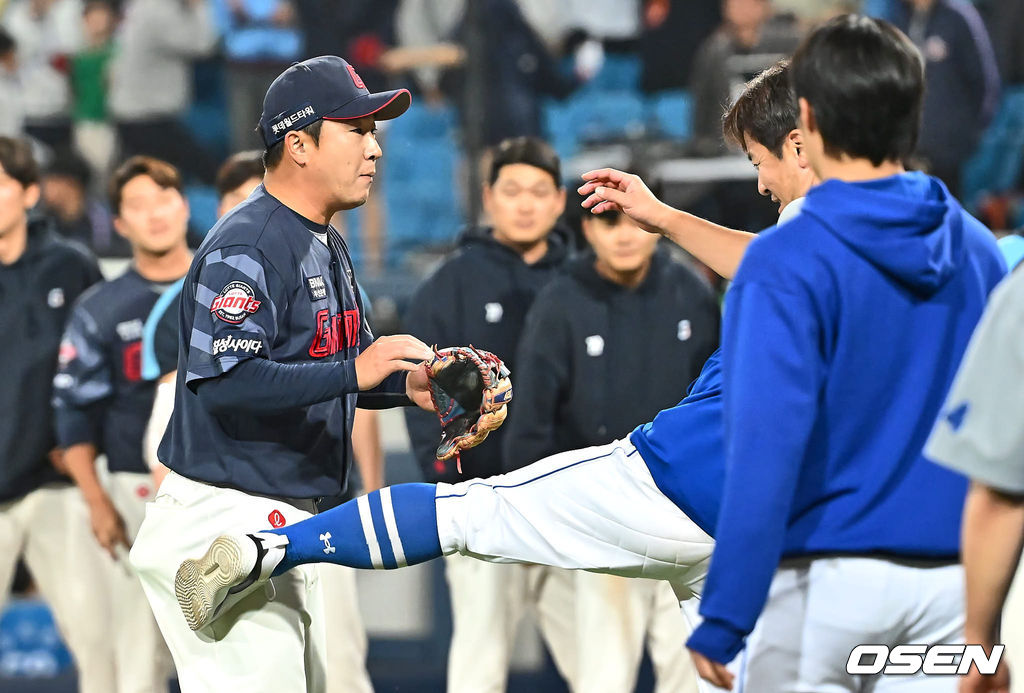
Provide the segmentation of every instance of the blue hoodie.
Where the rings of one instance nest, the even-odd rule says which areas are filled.
[[[958,558],[960,517],[966,486],[964,478],[924,460],[922,448],[989,293],[1006,271],[992,234],[963,210],[940,182],[917,172],[862,183],[826,182],[810,191],[800,216],[760,235],[749,247],[730,293],[723,330],[726,480],[713,557],[700,611],[705,619],[687,644],[715,661],[728,662],[736,655],[762,610],[776,568],[783,557],[841,554],[953,560]]]

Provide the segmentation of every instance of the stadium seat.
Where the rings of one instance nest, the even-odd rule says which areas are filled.
[[[32,599],[11,600],[0,616],[0,679],[53,677],[71,665],[71,657],[57,631],[51,612],[43,602]]]
[[[661,135],[674,139],[682,141],[688,140],[692,135],[692,100],[688,90],[665,90],[653,94],[649,100],[649,107],[652,123],[656,131]]]

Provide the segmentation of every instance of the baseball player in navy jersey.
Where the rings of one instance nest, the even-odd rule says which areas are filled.
[[[324,56],[290,66],[268,88],[259,125],[267,171],[262,185],[216,224],[197,253],[182,289],[174,413],[157,455],[169,469],[130,554],[176,663],[182,692],[240,690],[321,691],[324,687],[324,628],[321,586],[314,566],[275,579],[267,588],[243,594],[219,611],[218,618],[195,633],[181,617],[173,582],[180,561],[203,550],[216,535],[258,526],[270,529],[293,524],[316,513],[318,499],[339,496],[347,484],[351,457],[350,434],[356,406],[372,408],[414,404],[431,408],[427,379],[420,362],[433,356],[430,347],[405,334],[375,340],[368,326],[347,246],[329,222],[334,213],[366,202],[381,152],[375,137],[375,120],[399,117],[410,105],[408,90],[371,94],[354,69],[340,57]]]
[[[307,563],[328,562],[370,569],[392,569],[455,553],[495,562],[521,562],[669,580],[681,600],[700,594],[711,552],[724,474],[721,353],[714,352],[682,401],[633,431],[627,438],[605,445],[560,453],[508,474],[459,483],[405,484],[384,488],[304,522],[279,529],[218,537],[202,558],[184,562],[178,583],[182,609],[187,620],[200,629],[237,598],[261,593],[267,580]],[[784,67],[777,67],[753,82],[729,115],[745,149],[758,164],[761,193],[772,194],[789,214],[815,180],[800,149],[802,142]],[[659,203],[638,177],[607,169],[585,174],[585,206],[600,211],[617,208],[646,229],[678,241],[728,278],[754,235],[717,226]]]
[[[156,386],[141,375],[141,346],[144,320],[162,293],[185,273],[192,257],[185,241],[189,209],[182,193],[180,175],[170,164],[147,157],[132,157],[113,174],[112,200],[116,230],[128,239],[133,249],[133,264],[122,276],[92,288],[77,301],[62,342],[59,368],[53,382],[58,437],[70,475],[75,479],[89,507],[92,529],[99,544],[115,559],[109,566],[118,682],[117,691],[165,691],[170,667],[168,654],[136,575],[127,562],[125,548],[130,545],[142,521],[145,502],[154,498],[154,485],[143,458],[143,437]],[[97,470],[96,455],[104,454],[107,462]]]
[[[357,601],[355,570],[339,566],[320,572],[325,606],[334,617],[326,623],[326,645],[328,656],[325,693],[359,693],[373,689],[365,664],[368,643]],[[159,461],[157,451],[173,409],[178,351],[178,317],[182,282],[178,282],[161,296],[146,321],[143,343],[143,377],[151,380],[160,378],[147,432],[146,455],[158,486],[168,471]],[[219,169],[215,182],[219,198],[218,218],[223,216],[247,199],[262,182],[265,171],[261,152],[252,151],[234,154]],[[382,466],[379,431],[376,425],[376,411],[360,409],[356,412],[352,433],[354,457],[364,485],[372,491],[381,486]]]

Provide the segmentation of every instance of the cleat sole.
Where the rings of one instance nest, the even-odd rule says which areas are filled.
[[[246,565],[242,550],[234,537],[222,536],[215,540],[202,558],[185,560],[180,566],[175,577],[175,594],[182,612],[191,630],[199,630],[211,622],[227,590],[245,579],[252,568]],[[222,598],[217,600],[218,592]]]

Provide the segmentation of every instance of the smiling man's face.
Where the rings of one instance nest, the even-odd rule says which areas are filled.
[[[779,205],[779,213],[792,201],[805,195],[813,180],[813,175],[801,154],[801,136],[799,130],[794,130],[783,141],[781,158],[748,135],[744,135],[744,143],[748,158],[758,171],[758,190],[761,195],[768,196]]]

